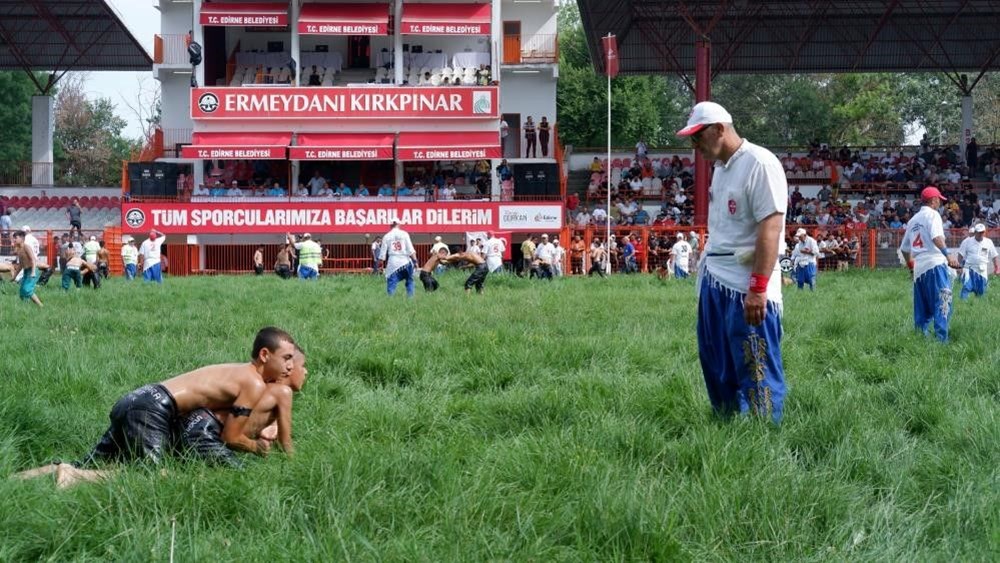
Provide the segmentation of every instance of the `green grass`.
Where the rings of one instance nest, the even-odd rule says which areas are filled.
[[[23,483],[0,478],[0,560],[167,560],[175,518],[177,561],[427,561],[812,560],[987,561],[1000,552],[1000,286],[984,299],[956,305],[952,343],[944,346],[911,331],[910,282],[901,272],[823,274],[817,294],[786,291],[784,357],[791,390],[781,428],[753,420],[718,421],[711,415],[696,354],[694,283],[661,282],[651,277],[558,280],[551,284],[490,277],[485,298],[462,295],[460,275],[445,275],[439,293],[387,300],[380,279],[330,276],[313,285],[267,277],[171,279],[161,288],[114,281],[99,292],[42,290],[42,312],[17,301],[14,285],[0,286],[0,477],[45,462],[81,456],[103,431],[112,402],[130,389],[201,365],[246,359],[255,329],[270,323],[290,329],[308,353],[309,382],[295,402],[297,457],[254,460],[243,473],[172,460],[166,476],[137,467],[108,482],[58,492],[49,478]]]

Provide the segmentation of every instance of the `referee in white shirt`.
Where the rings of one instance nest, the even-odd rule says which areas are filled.
[[[721,105],[703,101],[693,108],[685,128],[677,136],[689,137],[693,146],[709,161],[717,161],[709,193],[708,226],[709,237],[699,269],[698,339],[700,359],[710,401],[717,412],[725,416],[738,412],[781,420],[786,389],[781,354],[782,324],[782,300],[778,256],[784,254],[785,215],[787,204],[787,184],[781,163],[770,151],[741,138],[734,129],[731,116]]]

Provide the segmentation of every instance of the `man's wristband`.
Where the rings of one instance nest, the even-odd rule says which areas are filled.
[[[753,293],[766,293],[769,281],[769,276],[753,273],[751,273],[750,280],[749,291]]]
[[[939,249],[943,255],[947,258],[949,255],[949,254],[946,247],[945,248],[941,248]]]

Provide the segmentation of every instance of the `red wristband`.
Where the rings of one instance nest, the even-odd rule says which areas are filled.
[[[766,293],[769,281],[769,276],[752,273],[750,279],[749,291],[753,293]]]

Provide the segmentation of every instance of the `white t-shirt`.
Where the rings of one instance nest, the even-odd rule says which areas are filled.
[[[804,266],[810,264],[816,264],[819,254],[819,248],[815,239],[807,235],[805,239],[796,244],[792,252],[792,260],[796,266]],[[812,255],[801,251],[806,248],[812,249]]]
[[[138,251],[134,246],[128,244],[122,245],[121,254],[123,263],[127,265],[132,264],[136,264],[137,261]]]
[[[689,263],[692,250],[691,246],[686,241],[680,240],[674,244],[671,250],[671,255],[674,261],[675,266],[678,267],[685,272],[689,272]]]
[[[766,149],[744,140],[739,149],[732,155],[727,163],[716,163],[710,191],[708,218],[709,237],[705,250],[705,268],[724,287],[740,293],[747,293],[754,261],[745,259],[753,255],[759,222],[776,213],[785,214],[787,207],[787,182],[781,164],[775,155]],[[775,261],[767,292],[768,300],[778,303],[782,300],[778,260]],[[785,253],[784,237],[779,237],[777,253],[779,257]],[[783,217],[780,225],[783,232],[785,223]],[[732,254],[728,256],[710,256],[713,254]]]
[[[24,239],[24,244],[31,248],[33,252],[36,259],[39,259],[40,245],[38,239],[34,235],[30,233],[26,233]]]
[[[535,257],[543,262],[547,263],[551,263],[553,259],[554,250],[554,246],[549,242],[545,242],[538,245],[535,253]]]
[[[506,249],[506,243],[505,239],[494,237],[487,240],[486,245],[486,254],[487,258],[498,258],[502,259],[503,254]]]
[[[387,278],[388,277],[411,262],[410,258],[415,252],[411,239],[408,233],[397,227],[390,230],[383,238],[379,259],[385,263],[384,271]]]
[[[552,248],[552,260],[557,269],[561,267],[565,255],[565,251],[564,247],[560,246],[555,246],[553,243]]]
[[[995,246],[990,238],[984,237],[982,241],[978,241],[973,237],[968,237],[962,244],[959,249],[959,253],[965,258],[965,269],[974,270],[985,277],[988,276],[990,263],[999,255]]]
[[[933,242],[933,238],[944,237],[943,223],[940,214],[929,206],[923,206],[910,220],[905,227],[905,234],[899,249],[904,252],[910,252],[915,263],[913,273],[915,279],[937,266],[947,264],[947,260],[938,247]]]
[[[153,266],[160,263],[161,259],[161,247],[165,241],[165,237],[157,237],[156,241],[148,239],[141,244],[139,249],[139,253],[143,258],[143,271],[147,270]]]

